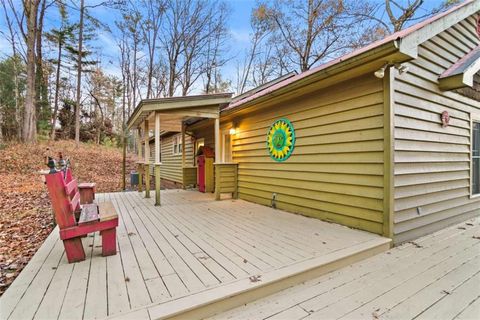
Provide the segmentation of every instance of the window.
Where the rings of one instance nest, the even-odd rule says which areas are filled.
[[[472,195],[480,195],[480,122],[474,121],[472,131]]]
[[[177,136],[173,136],[173,154],[176,155],[182,154],[182,140],[181,135],[175,135]]]
[[[204,138],[200,138],[196,140],[195,145],[196,145],[195,150],[196,150],[195,155],[198,152],[199,148],[205,145],[205,140]]]

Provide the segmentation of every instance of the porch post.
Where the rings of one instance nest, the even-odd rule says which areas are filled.
[[[220,158],[221,160],[220,153],[220,120],[221,119],[217,118],[215,120],[214,130],[215,130],[214,134],[215,144],[215,163],[220,163]]]
[[[145,156],[144,154],[145,163],[144,167],[145,173],[145,198],[150,198],[150,172],[149,167],[150,169],[149,160],[150,155],[149,144],[149,121],[145,119],[144,126],[144,136],[145,134],[144,142]]]
[[[181,134],[182,152],[182,181],[183,189],[186,189],[185,180],[184,181],[185,176],[184,172],[185,172],[186,155],[185,154],[185,135],[186,127],[182,120],[181,127]]]
[[[215,121],[214,126],[215,133],[214,131],[215,145],[215,162],[214,167],[215,173],[216,173],[220,172],[217,170],[219,164],[221,160],[220,153],[220,119],[216,117]],[[214,190],[215,198],[216,200],[220,200],[220,179],[219,174],[216,174],[215,179],[215,192]]]
[[[138,173],[139,179],[138,188],[138,192],[142,192],[143,190],[143,164],[142,159],[143,155],[142,154],[142,134],[141,129],[142,128],[138,127],[136,133],[137,131],[137,145],[138,159],[139,159],[137,163]]]
[[[154,166],[155,180],[155,205],[160,207],[161,203],[160,191],[161,187],[160,166],[160,155],[161,151],[160,138],[160,113],[156,111],[155,116],[155,130],[154,134],[155,138],[155,162]]]
[[[186,127],[183,123],[183,120],[182,123],[182,130],[181,134],[182,134],[181,138],[182,146],[182,168],[186,167],[185,166],[186,159],[185,150],[185,135]]]

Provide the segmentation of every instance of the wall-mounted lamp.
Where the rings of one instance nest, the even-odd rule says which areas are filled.
[[[375,77],[379,78],[380,79],[384,78],[385,75],[385,71],[388,65],[389,64],[386,64],[383,66],[378,70],[374,72]]]
[[[409,69],[410,68],[406,65],[402,64],[396,64],[395,67],[399,72],[399,74],[401,74],[406,73]]]
[[[231,135],[235,135],[237,131],[235,127],[231,127],[233,128],[230,128],[229,133]]]
[[[384,78],[385,74],[385,71],[387,67],[392,65],[391,63],[386,63],[386,64],[381,67],[381,68],[374,72],[375,77],[379,78],[380,79]],[[394,67],[398,70],[400,75],[407,72],[409,69],[410,68],[406,65],[397,63],[395,64],[393,64]]]

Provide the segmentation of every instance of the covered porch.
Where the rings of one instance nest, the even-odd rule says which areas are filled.
[[[174,145],[179,148],[174,150],[175,154],[181,153],[181,161],[169,165],[171,171],[173,166],[180,171],[181,183],[184,186],[197,184],[197,165],[191,161],[187,161],[187,143],[186,136],[193,137],[193,132],[187,132],[189,126],[205,121],[210,123],[213,138],[214,164],[212,171],[211,185],[209,189],[214,190],[216,199],[220,199],[221,193],[231,193],[235,198],[237,188],[236,183],[237,165],[233,163],[226,163],[225,158],[221,156],[224,151],[221,141],[220,120],[220,110],[230,102],[231,94],[227,94],[215,94],[192,96],[142,100],[128,121],[128,129],[134,131],[137,151],[138,155],[139,191],[144,193],[145,198],[150,198],[151,175],[154,177],[155,195],[155,205],[161,205],[161,180],[164,175],[162,167],[164,148],[162,149],[162,136],[171,133],[181,133],[181,140]],[[194,141],[193,154],[194,160],[197,149]],[[150,145],[153,137],[154,144]]]
[[[212,314],[212,308],[217,312],[231,308],[365,258],[388,249],[390,240],[365,232],[289,213],[240,200],[214,201],[214,195],[184,190],[162,190],[162,206],[153,206],[155,200],[137,192],[98,194],[96,202],[111,201],[118,212],[120,221],[117,230],[118,254],[107,257],[101,257],[101,237],[94,233],[82,240],[88,258],[80,263],[67,264],[63,246],[58,236],[58,230],[53,231],[26,267],[0,300],[1,319],[87,319],[112,317],[135,319],[182,318],[201,318]]]

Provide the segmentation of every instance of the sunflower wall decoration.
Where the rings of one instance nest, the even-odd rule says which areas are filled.
[[[277,162],[281,162],[287,160],[291,155],[293,151],[295,143],[295,132],[293,126],[289,120],[283,118],[274,122],[271,126],[268,131],[267,138],[267,147],[271,158]]]

